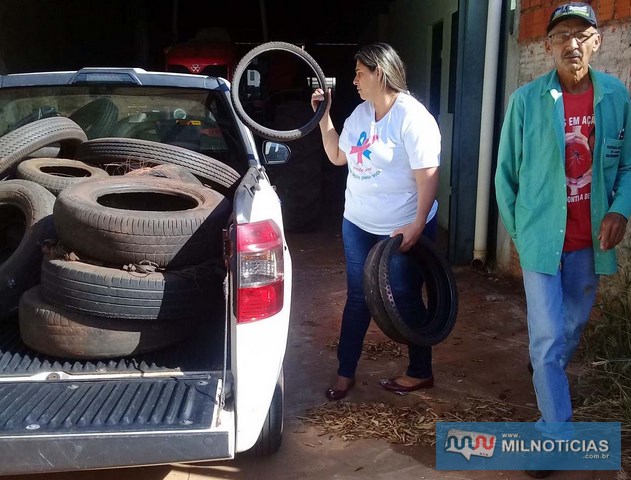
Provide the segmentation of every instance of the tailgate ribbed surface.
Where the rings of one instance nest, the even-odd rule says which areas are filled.
[[[0,384],[0,432],[4,435],[29,435],[73,433],[78,434],[90,433],[125,432],[156,430],[171,430],[209,428],[212,419],[218,383],[215,378],[206,380],[160,379],[113,380],[66,382],[33,382]]]

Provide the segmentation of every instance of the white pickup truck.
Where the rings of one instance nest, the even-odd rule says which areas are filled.
[[[0,475],[232,459],[238,452],[274,453],[280,446],[283,428],[283,367],[289,324],[292,283],[292,264],[285,237],[279,200],[264,169],[265,155],[272,161],[286,161],[290,151],[282,143],[256,142],[250,130],[239,120],[230,97],[230,84],[221,78],[150,72],[139,69],[87,68],[80,71],[0,75],[0,190],[16,177],[16,168],[26,159],[61,156],[105,169],[114,177],[139,163],[146,165],[175,163],[186,168],[202,183],[223,194],[231,209],[222,229],[223,247],[214,262],[223,268],[224,276],[198,312],[194,333],[177,342],[136,354],[133,350],[116,356],[118,345],[108,323],[103,323],[104,339],[95,345],[96,359],[81,350],[81,341],[68,326],[59,335],[75,349],[65,356],[59,345],[46,349],[59,330],[33,328],[26,346],[23,337],[30,320],[9,301],[0,303],[0,411]],[[28,229],[28,212],[0,198],[0,295],[8,299],[16,285],[7,269],[17,244],[10,242],[6,217]],[[89,304],[112,321],[100,300],[93,301],[89,287],[70,302],[65,296],[70,279],[46,279],[50,300],[58,299],[58,317]],[[87,139],[76,138],[68,152],[54,134],[57,119],[69,119],[81,127]],[[190,298],[158,298],[157,318],[129,319],[122,323],[165,321],[159,312],[186,309]],[[62,177],[74,174],[53,166],[39,173]],[[28,131],[29,125],[38,125],[22,140],[14,132]],[[86,317],[66,315],[77,324]],[[129,311],[121,300],[116,311]],[[24,140],[31,148],[24,149],[18,143]],[[82,239],[82,230],[72,235]]]

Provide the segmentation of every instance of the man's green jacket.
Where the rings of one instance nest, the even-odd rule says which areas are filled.
[[[542,273],[555,274],[559,269],[566,228],[567,200],[565,161],[564,109],[562,92],[556,69],[521,87],[511,95],[501,134],[495,180],[496,194],[500,215],[515,244],[523,269]],[[591,226],[596,274],[612,274],[617,268],[615,250],[604,251],[599,248],[598,233],[602,219],[608,212],[616,212],[627,218],[631,212],[631,102],[628,89],[617,78],[589,68],[594,88],[595,139],[593,154],[591,198]]]

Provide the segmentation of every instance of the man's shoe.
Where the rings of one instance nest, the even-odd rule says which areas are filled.
[[[348,392],[353,388],[355,384],[354,377],[345,389],[335,389],[331,388],[327,389],[325,393],[326,397],[329,401],[336,401],[342,399],[347,396]]]
[[[415,385],[411,386],[405,386],[398,383],[395,378],[385,379],[380,380],[380,385],[385,389],[397,393],[407,393],[418,390],[422,389],[431,388],[434,384],[434,378],[435,377],[431,376],[426,379],[421,381]]]
[[[554,471],[550,470],[525,470],[525,473],[531,477],[534,478],[540,479],[545,478],[551,475]]]

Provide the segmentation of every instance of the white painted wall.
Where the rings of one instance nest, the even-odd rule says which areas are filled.
[[[443,57],[441,79],[442,83],[439,121],[442,139],[442,150],[438,199],[439,203],[438,216],[439,225],[446,229],[449,224],[449,208],[453,119],[453,115],[448,113],[449,54],[451,46],[451,16],[458,8],[458,0],[394,0],[389,7],[387,26],[383,30],[383,40],[391,44],[398,52],[407,65],[408,79],[408,86],[412,94],[425,105],[429,106],[430,82],[431,69],[430,71],[432,26],[443,20]]]

